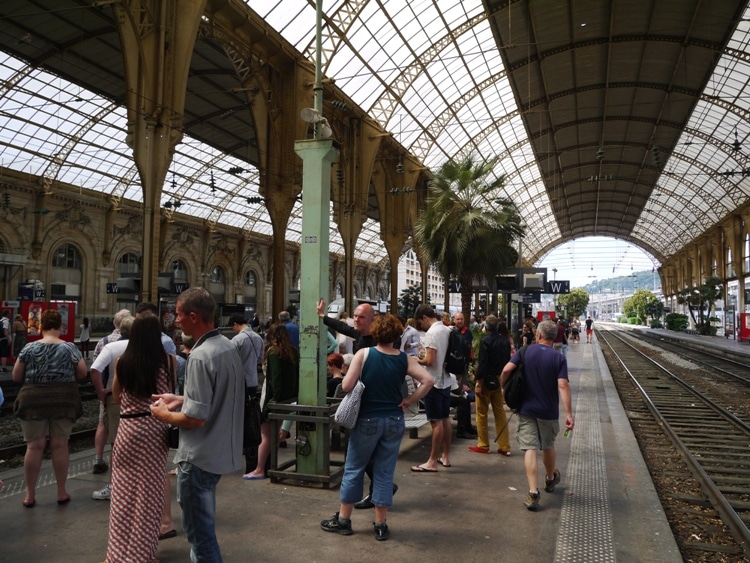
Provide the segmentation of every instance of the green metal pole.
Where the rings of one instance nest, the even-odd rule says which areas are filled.
[[[300,302],[300,374],[298,404],[319,406],[326,405],[326,328],[316,311],[317,303],[321,296],[327,297],[329,284],[329,240],[331,165],[338,160],[339,152],[338,143],[330,138],[295,141],[295,152],[303,161],[303,187],[304,201],[302,222]],[[329,475],[330,451],[326,451],[322,430],[319,425],[316,429],[308,428],[305,432],[310,448],[298,449],[297,460],[298,473],[321,475]]]

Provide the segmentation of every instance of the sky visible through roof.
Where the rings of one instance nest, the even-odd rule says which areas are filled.
[[[569,280],[571,288],[583,287],[594,282],[622,276],[628,276],[635,272],[649,271],[659,266],[647,253],[631,243],[609,237],[584,237],[557,246],[545,256],[536,266],[548,269],[548,280]]]

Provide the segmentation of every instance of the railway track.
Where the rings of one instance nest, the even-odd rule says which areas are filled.
[[[656,343],[661,348],[678,354],[683,358],[701,366],[708,370],[718,373],[746,384],[750,386],[750,366],[746,359],[739,358],[735,359],[726,355],[710,352],[703,348],[692,348],[688,342],[682,341],[678,343],[661,336],[658,332],[631,332],[629,336]]]
[[[0,410],[0,459],[4,463],[3,468],[9,468],[21,466],[26,447],[21,431],[20,423],[12,413],[14,402],[21,385],[7,382],[3,382],[3,390],[5,401]],[[93,447],[93,441],[98,419],[99,402],[92,383],[88,380],[79,383],[79,391],[83,404],[83,416],[76,422],[69,442],[71,451]]]
[[[69,441],[69,445],[70,451],[77,451],[78,447],[82,449],[88,449],[93,447],[93,442],[96,431],[96,425],[92,428],[87,428],[76,432],[72,432]],[[26,451],[26,443],[22,443],[0,448],[0,460],[8,460],[18,456],[23,456]]]
[[[669,368],[655,361],[650,354],[642,352],[612,330],[596,332],[610,364],[616,362],[621,367],[610,365],[610,372],[625,371],[636,392],[619,390],[637,436],[640,425],[641,450],[647,449],[643,442],[655,442],[663,432],[678,453],[670,460],[668,452],[652,454],[667,468],[667,479],[680,485],[666,495],[680,506],[672,510],[679,512],[680,531],[673,528],[686,560],[725,561],[750,560],[750,426],[686,382]],[[686,553],[716,554],[718,559],[694,558]]]

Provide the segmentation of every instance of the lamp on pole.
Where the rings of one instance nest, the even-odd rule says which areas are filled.
[[[553,298],[555,314],[557,315],[557,294],[554,294],[554,298]],[[553,275],[553,279],[556,280],[556,278],[557,268],[552,268]]]
[[[525,232],[526,224],[520,223],[521,233],[519,237],[518,275],[517,287],[518,295],[518,317],[517,326],[519,342],[520,342],[520,335],[522,334],[523,320],[523,233]]]
[[[314,124],[315,138],[295,141],[294,151],[302,160],[302,184],[305,201],[302,218],[300,294],[300,366],[298,404],[318,407],[326,405],[325,386],[326,376],[325,369],[325,324],[317,317],[316,304],[321,296],[327,295],[329,279],[329,210],[331,179],[331,165],[338,160],[340,149],[339,144],[329,137],[333,133],[322,115],[321,31],[322,25],[322,0],[316,0],[316,53],[314,99],[314,108],[304,108],[300,116],[305,122]],[[330,430],[326,424],[312,423],[306,425],[305,435],[309,447],[305,453],[297,452],[296,473],[330,479],[330,449],[327,441]]]

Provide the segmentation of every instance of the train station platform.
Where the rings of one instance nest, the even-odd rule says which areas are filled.
[[[451,455],[452,466],[435,473],[412,473],[409,468],[426,460],[430,449],[430,426],[421,427],[417,440],[405,437],[395,474],[399,489],[388,517],[390,541],[375,542],[372,526],[373,510],[355,510],[352,519],[354,535],[346,537],[323,532],[318,524],[339,509],[338,489],[308,488],[283,482],[243,481],[240,473],[223,476],[217,491],[217,532],[225,562],[255,561],[282,562],[389,561],[666,562],[682,560],[598,346],[579,342],[570,345],[569,360],[576,426],[569,438],[558,437],[557,451],[562,480],[552,495],[542,491],[539,512],[529,512],[523,504],[527,488],[522,456],[515,443],[515,417],[510,421],[512,456],[474,454],[467,449],[474,441],[454,440]],[[2,525],[1,561],[69,562],[102,561],[106,555],[109,502],[92,500],[91,493],[105,484],[110,474],[92,475],[93,451],[72,455],[68,488],[73,502],[58,507],[50,462],[44,464],[34,509],[23,508],[23,471],[18,469],[0,473],[6,485],[0,493],[0,521]],[[180,513],[172,482],[172,507],[178,536],[161,542],[157,554],[162,563],[189,562],[189,546],[180,524]],[[290,458],[293,449],[281,450],[281,460]]]

